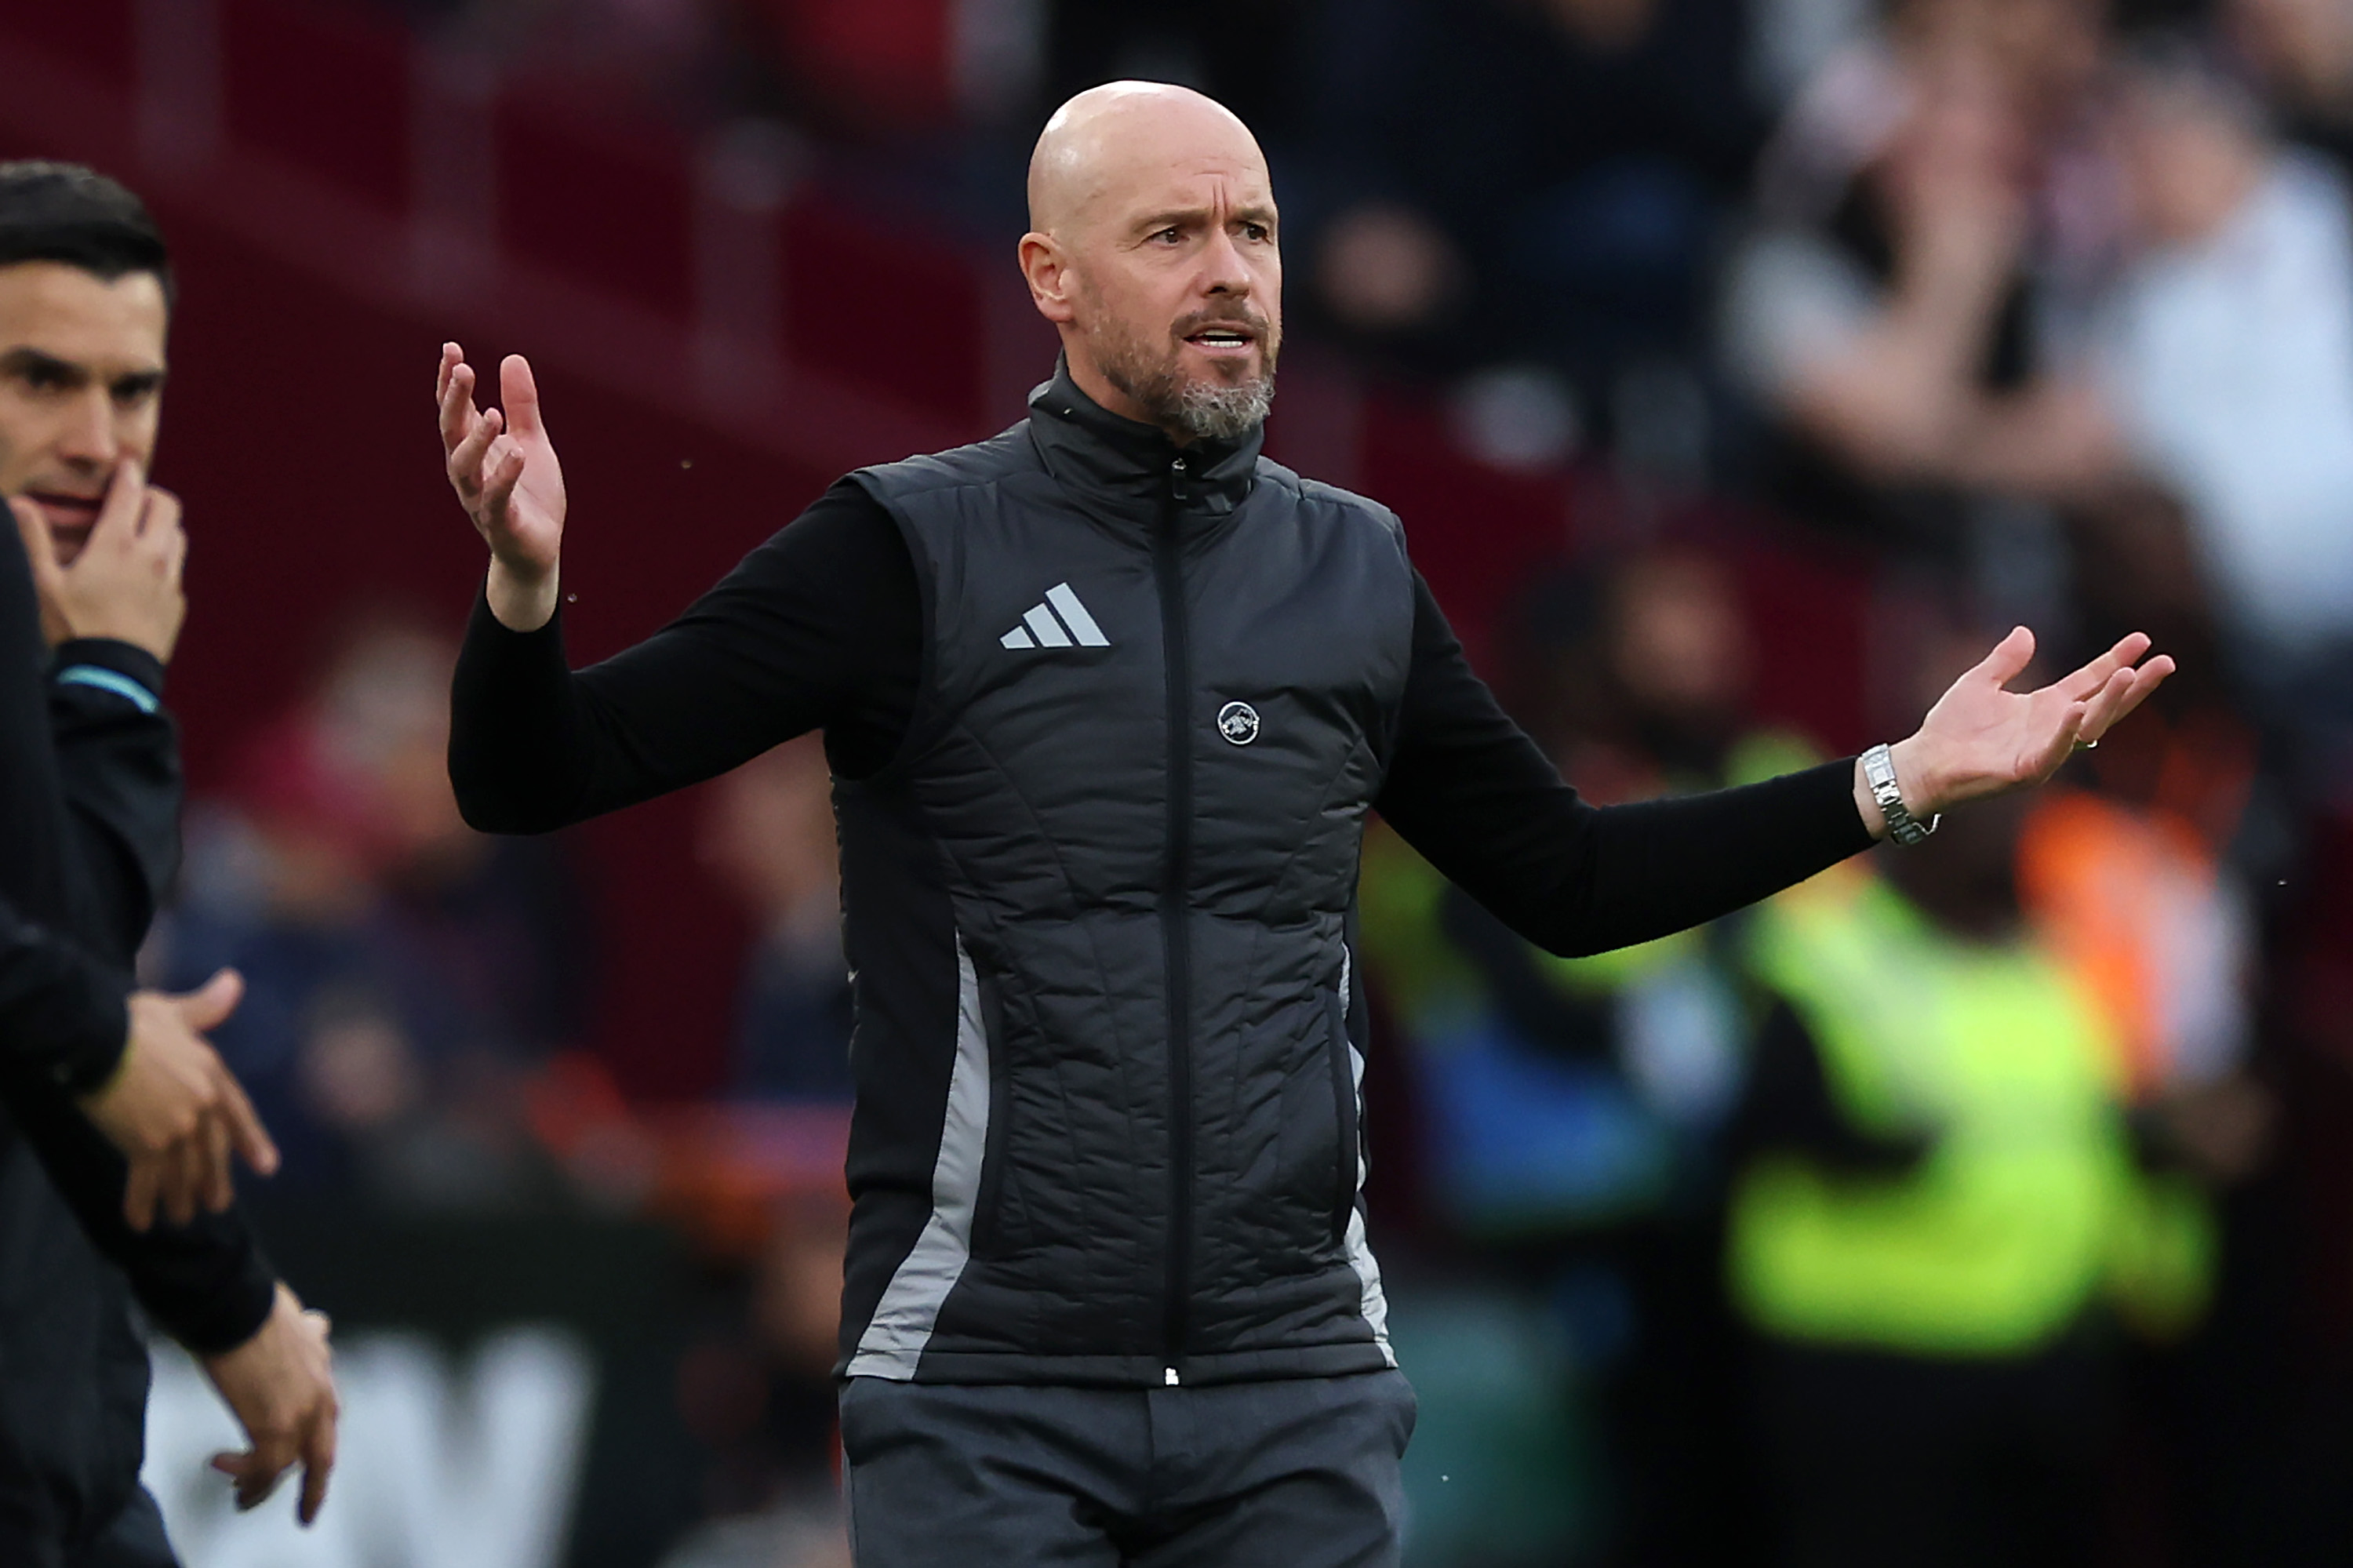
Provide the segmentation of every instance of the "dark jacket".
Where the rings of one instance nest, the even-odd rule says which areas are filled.
[[[1349,919],[1364,818],[1383,779],[1409,659],[1416,594],[1398,523],[1386,509],[1261,458],[1258,440],[1177,451],[1048,387],[1029,420],[990,441],[858,475],[900,523],[915,563],[929,624],[926,671],[900,758],[870,779],[838,785],[848,949],[859,993],[844,1370],[894,1378],[1149,1385],[1345,1372],[1390,1365],[1377,1272],[1364,1240]]]
[[[16,997],[0,997],[0,1556],[12,1540],[72,1542],[100,1531],[134,1494],[142,1452],[148,1362],[133,1293],[162,1326],[196,1351],[224,1351],[248,1339],[269,1312],[275,1280],[237,1213],[133,1234],[121,1216],[126,1165],[73,1104],[70,1094],[103,1080],[121,1051],[132,959],[177,857],[180,780],[174,727],[154,701],[163,673],[152,657],[119,642],[69,643],[53,661],[42,645],[28,572],[14,529],[0,529],[0,973],[20,976]]]
[[[480,597],[453,684],[450,774],[468,821],[487,832],[542,832],[708,779],[818,726],[833,763],[857,1014],[850,1181],[857,1202],[845,1290],[845,1369],[902,1378],[1141,1383],[1314,1373],[1386,1364],[1379,1296],[1356,1205],[1356,980],[1345,932],[1366,807],[1528,940],[1566,954],[1637,943],[1718,916],[1867,846],[1845,762],[1729,791],[1602,809],[1579,799],[1478,679],[1385,510],[1259,460],[1256,443],[1189,452],[1090,403],[1064,372],[1032,397],[1033,418],[992,442],[871,471],[836,485],[658,634],[586,670],[568,670],[561,613],[529,632],[501,627]]]

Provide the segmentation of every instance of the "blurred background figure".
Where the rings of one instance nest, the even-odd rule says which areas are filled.
[[[1715,1390],[1735,1372],[1727,1325],[1717,1309],[1715,1211],[1720,1200],[1719,1138],[1747,1071],[1729,923],[1591,959],[1559,959],[1531,947],[1389,835],[1367,847],[1363,898],[1365,956],[1409,1054],[1423,1191],[1455,1287],[1471,1279],[1549,1317],[1566,1344],[1567,1375],[1524,1396],[1551,1405],[1571,1487],[1523,1465],[1502,1469],[1475,1436],[1448,1462],[1463,1483],[1450,1507],[1461,1562],[1506,1560],[1512,1533],[1551,1536],[1550,1550],[1642,1563],[1722,1562],[1744,1549],[1745,1526],[1726,1499],[1736,1488],[1732,1430]],[[1725,567],[1697,544],[1659,544],[1583,563],[1528,593],[1516,627],[1514,708],[1565,772],[1598,802],[1635,800],[1766,777],[1811,759],[1804,741],[1756,727],[1747,716],[1751,637]],[[1443,1435],[1457,1392],[1440,1376],[1421,1376],[1423,1409]]]
[[[1996,611],[2051,626],[2066,586],[2054,526],[2041,503],[2081,494],[2111,475],[2122,460],[2105,408],[2081,377],[2056,365],[2035,333],[2035,279],[2084,263],[2079,252],[2103,244],[2098,215],[2073,199],[2090,88],[2101,63],[2101,17],[2094,0],[1905,0],[1878,32],[1830,57],[1797,96],[1760,166],[1757,226],[1726,271],[1722,328],[1727,366],[1764,417],[1755,463],[1762,493],[1794,516],[1966,579]]]
[[[1693,371],[1703,355],[1704,262],[1743,187],[1762,122],[1744,83],[1743,24],[1735,0],[1388,0],[1348,14],[1316,62],[1323,78],[1299,305],[1378,366],[1464,379],[1458,397],[1470,438],[1525,463],[1557,461],[1590,435],[1680,467],[1686,481],[1705,460],[1707,406]],[[1549,441],[1509,433],[1549,429]]]
[[[2160,35],[2127,50],[2116,69],[2116,132],[2132,250],[2098,305],[2090,350],[2110,408],[2139,470],[2179,495],[2232,674],[2288,754],[2284,764],[2307,796],[2341,790],[2353,771],[2353,215],[2342,170],[2319,154],[2282,145],[2253,93],[2191,37]]]
[[[849,1075],[850,994],[841,935],[839,868],[830,799],[830,779],[821,742],[813,736],[788,743],[730,773],[716,785],[703,830],[702,852],[706,864],[733,889],[759,925],[739,994],[730,1089],[740,1097],[849,1103],[852,1087]]]
[[[847,1204],[806,1199],[778,1207],[767,1243],[740,1274],[732,1271],[719,1292],[725,1315],[687,1351],[679,1369],[679,1400],[687,1428],[708,1453],[703,1504],[712,1520],[665,1558],[662,1568],[849,1568],[849,1557],[839,1501],[834,1365]]]
[[[2145,1160],[2129,1119],[2137,1090],[2118,1023],[2156,985],[2126,996],[2075,984],[2062,955],[2091,969],[2078,909],[2055,916],[2073,946],[2057,947],[2031,923],[2020,896],[2019,858],[2027,810],[2008,803],[1944,824],[1934,853],[1841,867],[1763,907],[1746,932],[1746,969],[1760,1000],[1754,1075],[1739,1120],[1725,1245],[1732,1298],[1754,1340],[1752,1419],[1776,1563],[2082,1563],[2101,1553],[2105,1470],[2121,1424],[2116,1325],[2170,1342],[2192,1328],[2212,1291],[2212,1214],[2194,1177]],[[2157,1037],[2205,1062],[2143,1065],[2182,1087],[2227,1072],[2243,1038],[2227,935],[2211,927],[2168,931],[2191,1004],[2141,1022],[2140,1049]],[[1926,673],[1944,673],[1957,641],[1932,636],[1915,645]]]
[[[221,1048],[285,1142],[289,1189],[332,1188],[388,1207],[505,1208],[550,1202],[554,1178],[524,1126],[523,1082],[554,1049],[575,1044],[594,998],[578,892],[557,845],[477,835],[459,821],[446,775],[447,693],[456,641],[438,627],[402,612],[362,611],[338,639],[312,688],[291,708],[250,732],[227,788],[198,807],[181,901],[159,941],[158,963],[173,978],[232,965],[247,975],[250,1001],[221,1038]]]

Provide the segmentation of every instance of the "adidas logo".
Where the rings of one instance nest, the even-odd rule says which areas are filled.
[[[1066,581],[1048,589],[1042,601],[1024,613],[1021,623],[999,638],[1003,647],[1015,650],[1071,647],[1107,647],[1110,641]]]

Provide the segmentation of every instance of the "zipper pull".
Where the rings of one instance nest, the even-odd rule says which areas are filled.
[[[1168,1367],[1164,1369],[1165,1386],[1172,1387],[1180,1386],[1179,1373],[1175,1367]]]

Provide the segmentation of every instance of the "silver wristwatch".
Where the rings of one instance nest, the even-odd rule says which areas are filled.
[[[1913,816],[1903,801],[1889,747],[1883,743],[1873,747],[1861,755],[1861,764],[1866,782],[1887,823],[1891,838],[1899,845],[1911,846],[1922,842],[1934,832],[1941,817],[1934,815],[1925,826]]]

